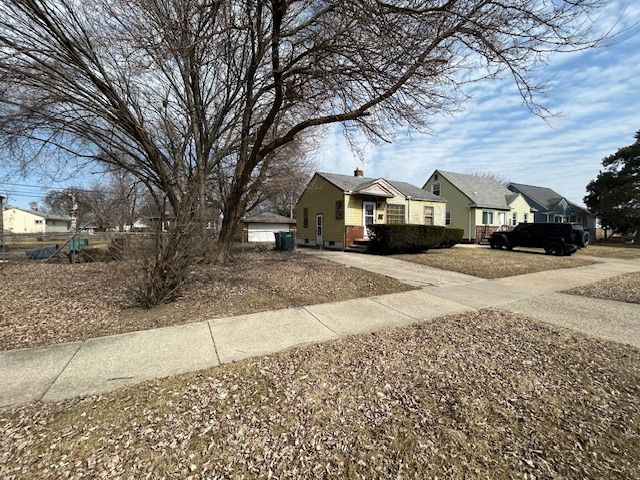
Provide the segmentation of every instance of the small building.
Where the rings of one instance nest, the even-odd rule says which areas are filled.
[[[596,217],[587,209],[570,201],[557,192],[550,188],[516,183],[510,183],[507,187],[512,191],[522,194],[532,206],[536,207],[535,218],[535,222],[540,223],[574,223],[582,225],[584,229],[590,232],[592,238],[596,238]]]
[[[241,224],[243,231],[244,240],[248,242],[264,242],[275,243],[275,233],[285,231],[295,231],[296,220],[291,218],[280,215],[270,212],[263,212],[258,214],[243,218]]]
[[[533,222],[535,210],[527,201],[523,195],[512,191],[496,180],[482,176],[457,173],[440,170],[435,170],[424,185],[424,189],[434,194],[445,198],[447,202],[446,225],[450,227],[464,229],[464,241],[478,243],[495,231],[503,227],[511,227],[521,223]]]
[[[37,234],[60,233],[69,233],[71,218],[54,214],[47,213],[36,210],[26,210],[8,206],[3,212],[4,230],[7,232],[17,234]]]
[[[320,172],[315,173],[296,205],[297,235],[297,244],[339,249],[349,248],[358,241],[367,241],[369,234],[367,225],[378,224],[402,224],[445,225],[446,200],[409,183],[379,178],[366,178],[362,169],[358,168],[354,172],[354,176]]]

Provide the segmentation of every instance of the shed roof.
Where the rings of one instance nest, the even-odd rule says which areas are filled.
[[[356,193],[360,189],[370,185],[379,178],[361,177],[323,172],[316,173],[346,193]],[[438,202],[447,202],[444,198],[433,194],[416,186],[406,182],[384,179],[387,182],[406,197],[417,200],[424,200]]]
[[[295,224],[296,220],[291,218],[276,214],[272,212],[263,212],[258,214],[243,218],[242,221],[245,223],[258,223],[281,224]]]

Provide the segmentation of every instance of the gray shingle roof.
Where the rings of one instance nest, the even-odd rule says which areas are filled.
[[[451,183],[469,198],[475,206],[480,207],[508,210],[510,208],[508,203],[513,200],[513,192],[508,189],[504,185],[493,179],[475,175],[465,174],[436,170],[439,174]]]
[[[509,183],[509,185],[526,195],[542,206],[548,211],[553,211],[556,206],[562,201],[564,197],[550,188],[517,183]],[[578,210],[585,214],[591,214],[587,209],[567,200],[567,202],[574,210]]]
[[[316,173],[345,192],[356,192],[358,189],[369,185],[379,179],[367,177],[360,177],[322,172]],[[415,200],[424,200],[438,202],[447,202],[444,198],[433,194],[410,183],[384,179],[406,197],[410,197]]]
[[[270,212],[263,212],[258,214],[243,218],[242,221],[246,223],[260,223],[283,224],[295,224],[296,220],[291,218],[280,215]]]
[[[550,210],[558,204],[563,198],[560,194],[549,188],[517,183],[512,182],[509,185],[514,187],[525,195],[529,197],[542,206]]]

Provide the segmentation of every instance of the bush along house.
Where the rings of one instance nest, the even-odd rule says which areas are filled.
[[[354,172],[354,176],[319,172],[315,173],[296,205],[297,244],[335,249],[361,249],[368,241],[370,232],[366,226],[377,224],[411,224],[444,226],[445,222],[446,200],[409,183],[377,178],[366,178],[362,169],[358,168]]]

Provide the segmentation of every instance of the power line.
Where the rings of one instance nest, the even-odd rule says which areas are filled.
[[[5,182],[0,181],[0,187],[6,185],[12,187],[20,187],[33,188],[45,191],[51,191],[72,190],[82,192],[101,192],[105,190],[88,189],[71,186],[64,186],[59,188],[47,187],[39,186],[41,185],[24,184]]]

